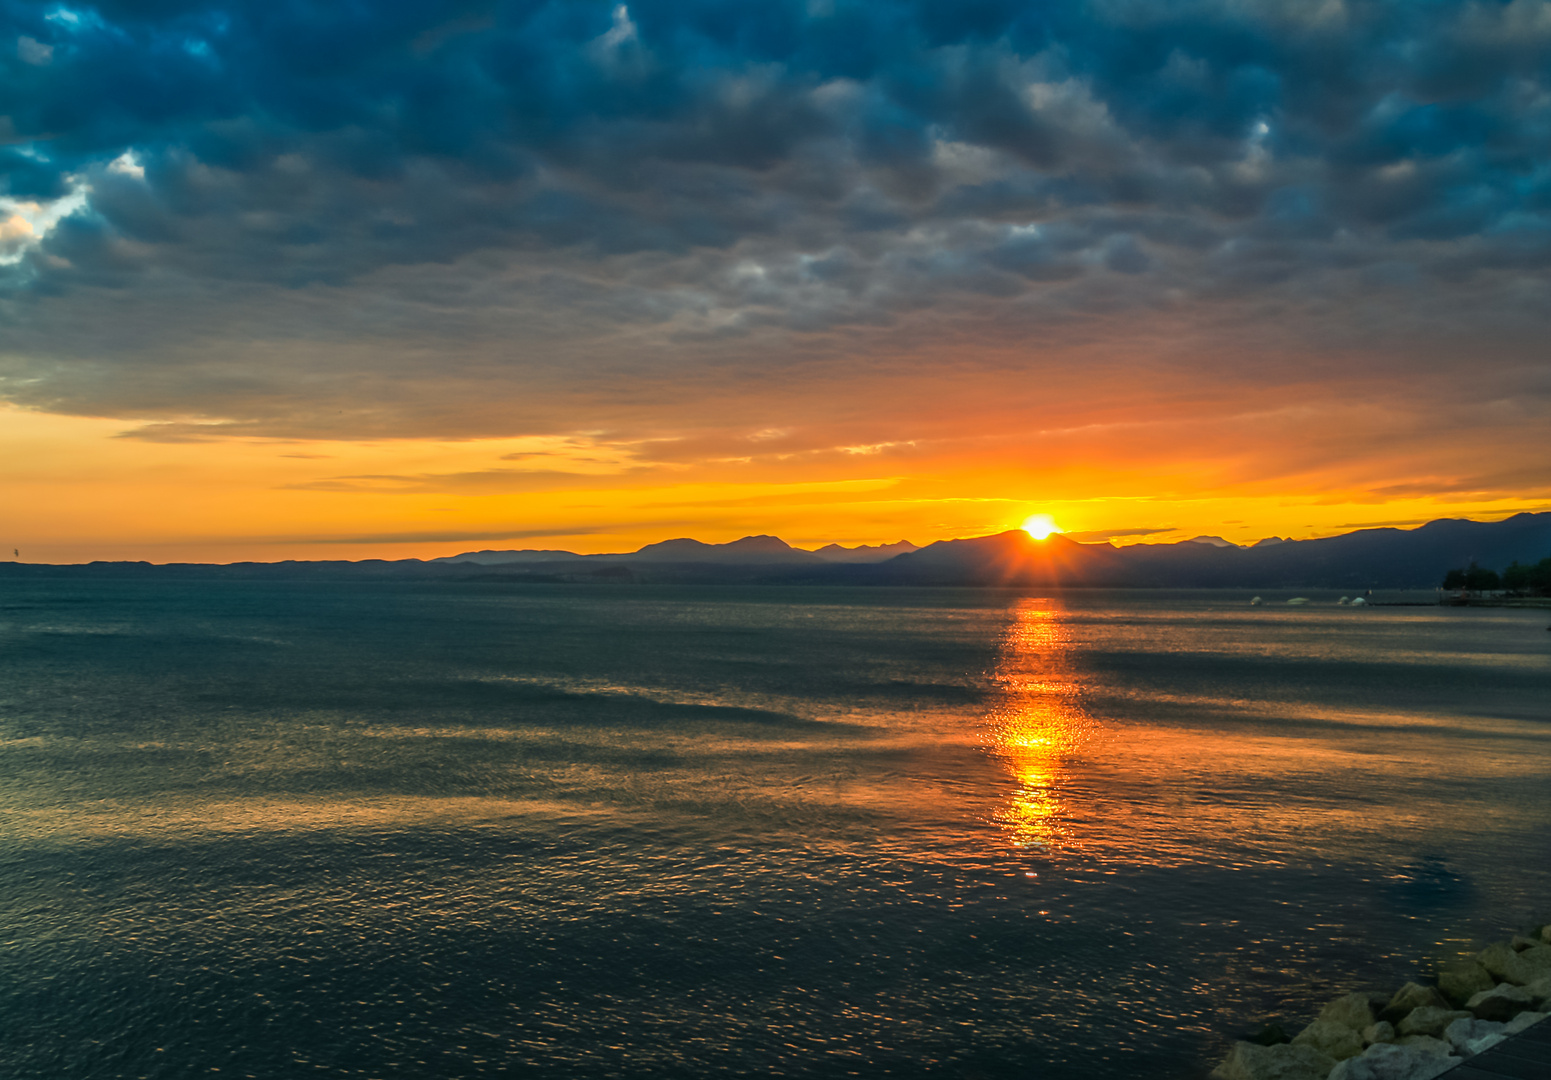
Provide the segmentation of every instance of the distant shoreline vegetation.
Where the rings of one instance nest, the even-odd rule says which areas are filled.
[[[1551,596],[1551,556],[1530,565],[1524,565],[1515,560],[1500,574],[1492,569],[1480,567],[1473,561],[1466,567],[1449,570],[1441,584],[1445,591],[1482,592],[1502,592],[1524,596]]]

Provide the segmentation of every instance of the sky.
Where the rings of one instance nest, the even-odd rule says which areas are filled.
[[[1043,512],[1076,539],[1133,544],[1216,534],[1237,542],[1551,508],[1551,0],[1451,3],[1428,0],[874,0],[422,2],[125,0],[95,5],[0,1],[0,542],[30,561],[433,557],[483,547],[621,551],[676,535],[716,542],[769,532],[800,546],[934,540],[1001,531]]]

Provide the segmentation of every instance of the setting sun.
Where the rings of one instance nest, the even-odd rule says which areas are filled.
[[[1049,514],[1036,514],[1026,518],[1021,527],[1034,538],[1040,540],[1044,540],[1054,533],[1062,532]]]

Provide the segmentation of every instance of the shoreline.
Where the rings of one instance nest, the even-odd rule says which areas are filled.
[[[1514,598],[1482,599],[1470,599],[1460,600],[1448,599],[1439,601],[1439,606],[1452,607],[1490,607],[1536,609],[1551,609],[1551,597],[1516,597]],[[1398,606],[1396,605],[1373,605],[1377,606]]]
[[[1514,1036],[1544,1022],[1551,1013],[1551,923],[1504,941],[1494,942],[1475,955],[1441,962],[1429,981],[1408,981],[1392,994],[1356,991],[1327,1003],[1317,1017],[1290,1038],[1279,1023],[1269,1021],[1258,1034],[1236,1042],[1225,1059],[1210,1072],[1211,1080],[1430,1080],[1476,1059]]]

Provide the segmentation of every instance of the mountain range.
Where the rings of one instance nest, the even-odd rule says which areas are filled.
[[[777,537],[760,534],[717,546],[682,538],[649,545],[636,552],[585,556],[562,552],[471,552],[435,561],[443,564],[514,568],[514,564],[567,562],[566,579],[583,580],[608,566],[610,577],[630,576],[642,580],[704,580],[717,577],[813,584],[1040,585],[1162,587],[1233,587],[1432,588],[1450,568],[1475,562],[1498,569],[1513,561],[1534,562],[1551,554],[1551,513],[1523,513],[1497,523],[1444,518],[1414,529],[1374,528],[1328,538],[1296,541],[1273,537],[1242,547],[1212,535],[1176,543],[1116,547],[1108,543],[1078,543],[1058,533],[1039,541],[1020,529],[977,538],[941,541],[919,548],[907,542],[848,550],[833,544],[813,552],[791,547]]]
[[[524,563],[580,562],[677,563],[689,564],[756,565],[845,563],[850,564],[877,563],[920,549],[907,541],[871,546],[848,548],[833,543],[812,551],[792,547],[777,537],[763,534],[745,537],[725,544],[709,544],[689,538],[678,538],[647,545],[632,553],[584,555],[554,550],[516,550],[471,552],[430,560],[433,564],[473,564],[491,566]]]
[[[719,545],[681,537],[651,544],[634,552],[584,555],[561,550],[474,551],[436,559],[213,564],[92,563],[72,567],[0,562],[0,575],[211,575],[225,577],[409,577],[498,582],[862,585],[1325,588],[1434,588],[1449,569],[1474,563],[1500,570],[1511,562],[1534,563],[1551,555],[1551,513],[1522,513],[1496,523],[1444,518],[1413,529],[1377,528],[1312,540],[1270,538],[1243,548],[1211,535],[1169,544],[1079,543],[1058,533],[1039,541],[1022,530],[916,546],[907,542],[850,548],[832,544],[816,550],[796,549],[773,535],[756,535]]]
[[[925,584],[1007,584],[1160,587],[1226,587],[1433,588],[1450,568],[1476,563],[1497,569],[1514,561],[1529,563],[1551,555],[1551,513],[1525,514],[1491,523],[1445,518],[1414,529],[1380,528],[1313,540],[1268,540],[1243,548],[1213,537],[1168,544],[1138,544],[1122,548],[1073,542],[1057,534],[1041,542],[1020,531],[979,538],[939,542],[878,566],[879,582]]]

